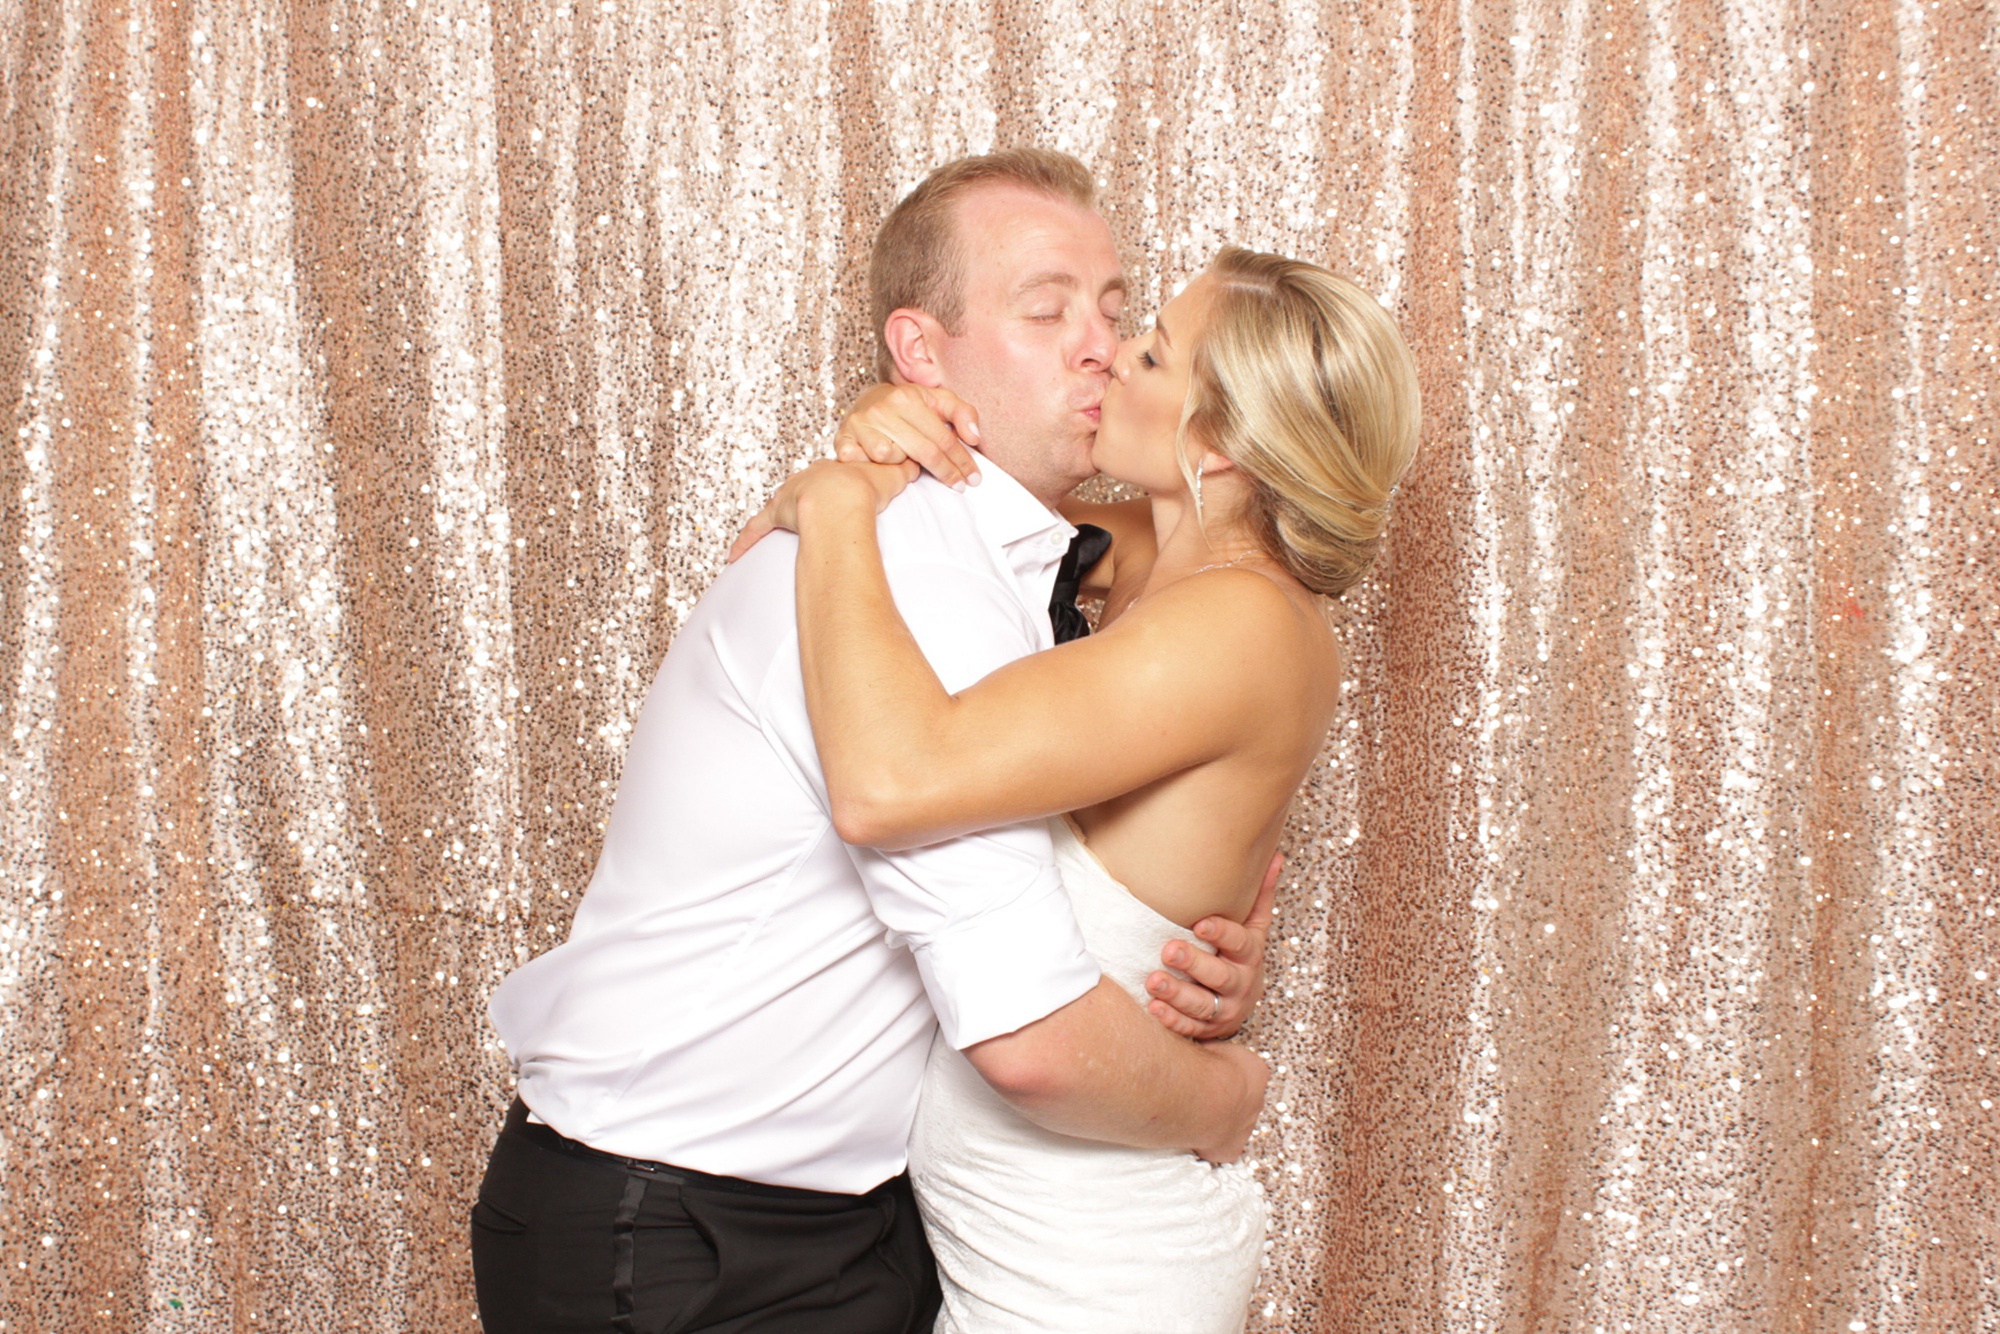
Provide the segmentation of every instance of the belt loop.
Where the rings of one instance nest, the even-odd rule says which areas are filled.
[[[627,1177],[623,1194],[613,1225],[612,1245],[614,1262],[613,1289],[615,1316],[613,1323],[614,1334],[637,1334],[634,1317],[635,1307],[634,1283],[636,1222],[648,1185],[647,1177],[631,1172]]]

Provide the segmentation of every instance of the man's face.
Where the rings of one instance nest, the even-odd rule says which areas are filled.
[[[935,352],[945,386],[979,409],[983,451],[1049,504],[1095,474],[1090,455],[1125,298],[1122,270],[1107,223],[1093,210],[1011,185],[991,185],[970,190],[956,205],[957,238],[964,261],[964,306],[959,335],[944,337]]]

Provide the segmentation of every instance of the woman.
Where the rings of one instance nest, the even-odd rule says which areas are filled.
[[[1414,453],[1419,411],[1414,365],[1389,316],[1359,288],[1309,263],[1231,249],[1162,311],[1155,327],[1119,348],[1091,458],[1102,473],[1146,489],[1147,501],[1065,507],[1066,518],[1109,528],[1115,544],[1084,585],[1106,599],[1099,633],[1007,666],[956,696],[946,694],[898,618],[874,541],[874,513],[909,480],[904,468],[824,462],[790,479],[745,539],[778,525],[800,533],[797,600],[808,703],[835,806],[881,846],[911,846],[983,826],[1068,813],[1056,830],[1059,863],[1092,953],[1135,997],[1163,942],[1206,914],[1241,915],[1279,837],[1290,799],[1318,752],[1340,692],[1340,656],[1318,599],[1342,594],[1371,564],[1394,488]],[[1245,1168],[1214,1168],[1188,1155],[1071,1140],[1033,1126],[992,1094],[956,1050],[933,1049],[910,1164],[947,1295],[938,1330],[1240,1330],[1261,1251],[1264,1207]]]

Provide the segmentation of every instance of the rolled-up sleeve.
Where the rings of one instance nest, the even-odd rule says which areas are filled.
[[[924,848],[895,852],[856,848],[851,851],[878,917],[912,952],[946,1040],[958,1049],[1021,1028],[1075,1000],[1094,986],[1101,972],[1088,954],[1054,864],[1049,830],[1039,821],[963,836]]]

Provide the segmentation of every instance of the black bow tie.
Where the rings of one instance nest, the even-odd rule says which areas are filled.
[[[1088,622],[1076,605],[1082,576],[1095,566],[1112,547],[1111,533],[1095,525],[1081,523],[1058,569],[1051,598],[1050,614],[1055,640],[1059,645],[1090,633]]]

